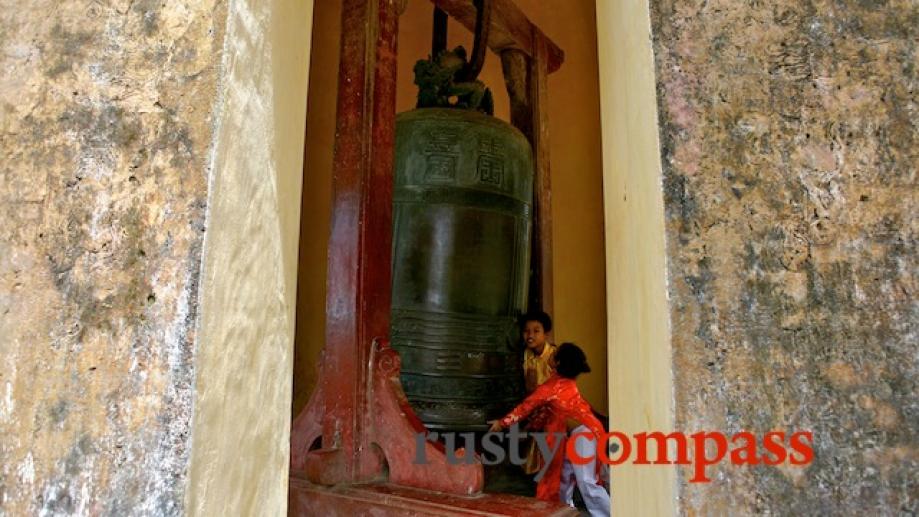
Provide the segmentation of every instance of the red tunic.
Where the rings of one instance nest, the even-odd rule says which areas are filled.
[[[555,374],[542,384],[520,404],[499,421],[505,428],[525,418],[537,408],[548,406],[551,410],[544,429],[547,434],[547,441],[551,451],[556,450],[543,476],[537,484],[537,499],[549,501],[558,501],[561,472],[566,446],[566,419],[573,419],[588,427],[597,436],[598,446],[602,446],[603,427],[594,415],[588,403],[581,397],[575,381]],[[555,450],[555,433],[560,433],[563,437]]]

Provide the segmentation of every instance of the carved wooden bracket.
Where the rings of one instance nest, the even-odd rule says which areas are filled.
[[[449,463],[441,445],[424,440],[424,464],[415,464],[418,434],[426,435],[427,431],[422,423],[415,415],[401,387],[399,355],[381,339],[374,344],[371,359],[372,383],[365,395],[370,401],[369,430],[369,452],[372,465],[378,471],[369,473],[367,481],[387,481],[393,484],[441,492],[469,495],[481,492],[484,482],[483,466],[477,459],[474,463],[453,465]],[[343,470],[340,442],[333,434],[333,441],[327,448],[320,423],[327,408],[325,402],[331,394],[326,392],[324,383],[320,382],[304,412],[293,422],[292,435],[298,438],[292,442],[291,457],[291,473],[304,473],[306,478],[315,483],[326,485],[338,484],[347,475]],[[384,464],[388,473],[388,480],[382,478]],[[319,439],[323,443],[313,451],[308,450],[315,445],[319,445]]]

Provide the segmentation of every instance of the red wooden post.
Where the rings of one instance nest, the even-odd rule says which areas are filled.
[[[331,227],[328,268],[326,342],[320,371],[321,401],[311,398],[310,406],[321,405],[322,449],[309,456],[319,483],[351,482],[372,479],[382,474],[383,459],[370,447],[368,386],[370,382],[369,360],[374,339],[387,337],[390,305],[392,180],[395,103],[396,43],[398,15],[394,3],[387,0],[344,0],[342,10],[342,27]],[[368,30],[353,30],[354,26]]]
[[[400,361],[397,353],[387,345],[391,299],[391,249],[394,136],[395,128],[397,7],[393,0],[345,0],[343,5],[336,141],[334,164],[331,232],[329,246],[326,341],[321,358],[319,381],[305,410],[294,421],[291,433],[291,475],[322,485],[352,484],[373,481],[387,481],[401,485],[467,495],[481,491],[484,480],[481,463],[450,465],[439,446],[422,440],[426,464],[414,464],[419,434],[427,431],[414,414],[399,381]]]

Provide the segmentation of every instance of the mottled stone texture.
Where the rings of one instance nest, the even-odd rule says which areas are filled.
[[[194,333],[212,130],[211,118],[226,9],[219,0],[181,1],[119,0],[96,2],[68,0],[0,1],[0,156],[0,417],[0,514],[173,514],[181,512],[188,451]]]
[[[719,467],[711,484],[689,484],[683,471],[680,506],[686,514],[767,513],[808,515],[913,513],[919,511],[919,361],[917,357],[917,166],[919,159],[917,120],[919,5],[915,1],[657,0],[651,2],[660,116],[668,247],[677,427],[686,430],[814,430],[816,458],[810,467]]]

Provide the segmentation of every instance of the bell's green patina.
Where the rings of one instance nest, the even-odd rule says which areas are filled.
[[[533,189],[533,160],[530,146],[524,135],[511,125],[476,111],[446,108],[424,108],[397,115],[396,131],[393,246],[392,344],[402,357],[402,381],[404,390],[421,420],[432,429],[485,429],[487,420],[499,416],[522,398],[522,359],[516,319],[526,305]]]

